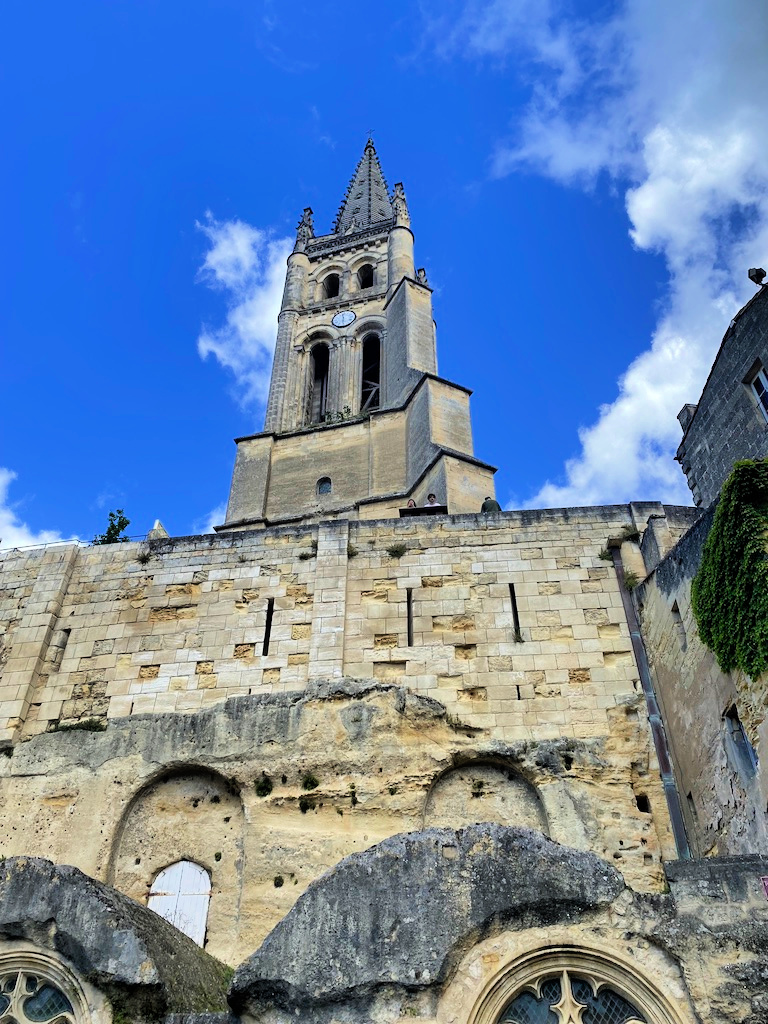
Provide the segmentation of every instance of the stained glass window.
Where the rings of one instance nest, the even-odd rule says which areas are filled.
[[[22,971],[15,971],[0,979],[0,1024],[10,1024],[15,1021],[19,1024],[75,1024],[75,1013],[69,998],[54,984],[34,974]]]
[[[500,1019],[500,1024],[647,1024],[646,1018],[630,1002],[608,985],[597,983],[590,979],[561,971],[558,976],[547,978],[528,985],[508,1005]]]

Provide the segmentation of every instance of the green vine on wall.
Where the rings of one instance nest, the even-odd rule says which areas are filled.
[[[738,461],[722,489],[713,524],[704,546],[700,568],[692,584],[692,606],[702,641],[713,651],[722,671],[741,669],[754,679],[768,670],[768,460]]]

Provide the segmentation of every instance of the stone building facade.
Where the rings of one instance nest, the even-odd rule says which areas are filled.
[[[653,520],[642,541],[646,577],[633,596],[639,612],[655,684],[670,739],[688,837],[695,853],[701,856],[747,854],[768,849],[768,773],[761,755],[768,745],[768,687],[766,678],[752,680],[742,671],[722,672],[712,652],[699,639],[691,604],[691,586],[701,563],[704,545],[713,523],[718,495],[736,460],[768,458],[768,393],[762,384],[768,362],[768,288],[761,285],[727,330],[698,405],[684,407],[679,416],[685,434],[677,454],[697,503],[707,509],[685,536],[665,555],[654,538],[661,535],[665,545],[663,522]]]
[[[604,1024],[768,1021],[768,905],[764,885],[768,862],[758,804],[745,799],[721,823],[729,841],[705,850],[677,790],[693,738],[676,700],[681,670],[662,671],[665,628],[654,608],[667,600],[663,576],[702,523],[696,510],[649,503],[569,509],[479,514],[494,471],[473,455],[467,390],[438,377],[429,285],[414,267],[409,216],[402,185],[388,191],[372,142],[367,143],[331,234],[315,237],[311,211],[305,211],[289,261],[265,430],[239,441],[227,519],[216,534],[93,547],[70,545],[3,553],[0,575],[0,853],[0,1022],[221,1024],[300,1021],[546,1022]],[[634,603],[627,582],[651,574]],[[692,853],[739,853],[741,857],[689,858]],[[703,760],[717,760],[710,736]]]
[[[678,416],[684,433],[676,456],[686,477],[696,505],[705,509],[714,502],[734,463],[742,459],[765,458],[768,453],[765,434],[768,430],[768,288],[761,285],[753,297],[739,312],[728,327],[698,404],[684,406]]]

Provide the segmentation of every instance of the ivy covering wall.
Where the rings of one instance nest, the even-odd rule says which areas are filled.
[[[741,669],[754,679],[768,670],[768,460],[736,462],[731,475],[723,486],[711,530],[705,543],[700,568],[692,584],[692,606],[702,641],[713,651],[722,671]]]

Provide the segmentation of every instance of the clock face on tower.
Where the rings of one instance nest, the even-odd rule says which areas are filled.
[[[332,324],[336,327],[342,328],[348,326],[354,322],[356,318],[356,314],[352,311],[343,311],[336,314],[332,319]]]

